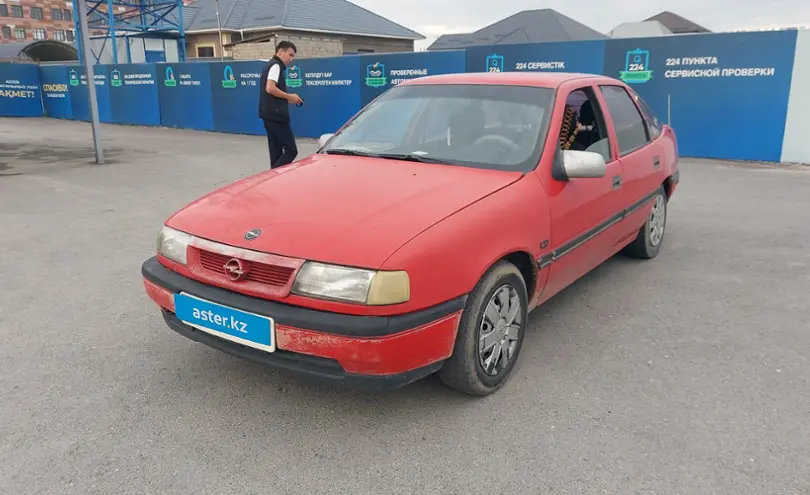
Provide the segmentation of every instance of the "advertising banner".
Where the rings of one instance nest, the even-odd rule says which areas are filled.
[[[210,75],[211,95],[214,129],[219,132],[261,135],[265,134],[264,126],[258,115],[259,85],[261,74],[267,62],[257,61],[251,61],[241,62],[235,61],[226,63],[219,62],[208,64]]]
[[[43,111],[42,106],[38,65],[31,64],[22,64],[0,63],[0,116],[9,117],[36,117],[41,116]]]
[[[430,75],[460,73],[465,73],[465,53],[462,49],[453,51],[446,51],[368,55],[360,56],[360,77],[362,84],[361,101],[363,107],[375,98],[392,87],[397,85],[404,81]]]
[[[601,40],[574,42],[557,42],[533,44],[516,44],[492,46],[475,46],[466,49],[466,72],[570,72],[602,74],[604,66],[605,41]]]
[[[72,119],[86,121],[90,121],[89,92],[87,88],[87,79],[82,66],[77,65],[73,66],[68,66],[68,78],[69,92],[72,110]],[[110,94],[108,82],[109,76],[109,68],[104,65],[95,65],[94,70],[95,88],[96,92],[99,116],[99,121],[111,124],[112,120]]]
[[[199,63],[180,63],[176,64],[159,64],[156,69],[159,80],[158,88],[161,122],[162,126],[203,130],[214,130],[214,123],[211,92],[210,68],[207,64]]]
[[[792,121],[803,123],[800,96],[803,86],[796,85],[790,98],[797,42],[797,30],[763,32],[708,34],[646,38],[469,47],[465,50],[391,54],[371,54],[295,61],[284,73],[289,92],[301,95],[305,102],[302,107],[290,106],[291,124],[297,136],[312,138],[335,131],[378,95],[407,80],[438,74],[465,72],[573,72],[603,74],[626,82],[649,103],[660,119],[671,124],[677,133],[682,156],[778,162],[782,157],[784,139],[789,149],[801,149],[803,127],[797,124],[790,139],[785,138],[788,103],[792,99]],[[258,113],[261,74],[265,61],[234,61],[230,62],[167,64],[95,65],[95,81],[101,122],[165,126],[264,136],[265,131]],[[40,116],[89,120],[87,83],[82,66],[38,66],[31,64],[0,64],[0,116]],[[798,75],[805,74],[800,63]]]
[[[786,112],[791,80],[797,31],[786,31],[700,35],[611,40],[606,51],[605,74],[620,79],[632,86],[649,104],[664,123],[668,119],[678,135],[680,154],[684,156],[748,160],[779,161],[785,126]]]
[[[51,118],[72,119],[73,115],[69,89],[69,69],[65,66],[41,66],[39,69],[42,88],[42,93],[43,115]]]
[[[288,68],[285,74],[288,92],[301,95],[305,104],[301,107],[290,106],[291,125],[296,136],[314,138],[326,133],[333,133],[357,112],[360,107],[359,57],[351,56],[339,58],[307,59],[296,61]]]
[[[117,124],[124,124],[150,126],[161,126],[160,111],[158,96],[156,68],[155,64],[119,64],[109,66],[109,87],[112,121]]]

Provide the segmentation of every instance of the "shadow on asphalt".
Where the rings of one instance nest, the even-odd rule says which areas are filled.
[[[337,414],[378,414],[380,409],[369,409],[364,406],[376,405],[395,415],[398,410],[412,416],[413,408],[405,405],[417,400],[428,410],[433,406],[465,408],[477,404],[482,399],[461,394],[446,388],[435,374],[402,388],[378,393],[358,392],[338,386],[315,381],[237,358],[197,343],[193,343],[186,358],[194,369],[205,369],[205,375],[196,376],[194,382],[202,389],[213,387],[233,387],[235,382],[240,384],[253,383],[259,386],[260,390],[245,390],[245,394],[261,394],[269,401],[295,399],[301,402],[301,414],[307,416],[307,404],[329,402],[329,407]],[[558,311],[567,313],[576,308],[581,308],[586,285],[617,270],[631,270],[640,262],[617,255],[602,264],[542,305],[530,314],[525,346],[543,346],[543,337],[565,332],[567,329],[559,325],[547,324],[553,320],[552,315]],[[528,371],[519,364],[513,373],[512,379]],[[542,376],[529,377],[534,380],[543,380]],[[493,400],[500,391],[492,395]]]
[[[96,165],[93,147],[68,147],[57,145],[21,144],[0,143],[0,176],[13,176],[54,171],[60,171]],[[128,152],[122,148],[104,148],[105,164],[113,164],[122,163],[116,158]],[[148,151],[139,151],[139,153],[151,153]]]

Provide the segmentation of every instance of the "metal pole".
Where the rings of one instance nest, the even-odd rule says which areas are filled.
[[[74,31],[74,35],[78,53],[78,59],[80,66],[83,62],[83,52],[80,33],[79,14],[78,6],[76,2],[73,2],[72,6],[73,12]]]
[[[186,38],[184,28],[184,1],[180,1],[179,4],[178,20],[179,20],[178,24],[181,40],[179,57],[181,62],[186,62],[187,53]],[[165,54],[165,48],[164,51]]]
[[[79,36],[83,54],[83,63],[85,70],[89,95],[91,122],[96,160],[96,164],[103,164],[104,160],[102,147],[96,91],[94,76],[93,62],[89,42],[88,26],[86,16],[86,5],[85,0],[75,0],[77,5],[77,11],[80,28]]]
[[[108,11],[109,33],[109,38],[112,43],[113,57],[113,64],[118,64],[117,44],[115,28],[115,13],[113,0],[108,0]]]
[[[667,124],[670,125],[671,125],[671,96],[672,95],[668,94],[668,98],[667,117]]]
[[[222,40],[222,32],[220,16],[219,5],[219,0],[216,0],[216,12],[218,27],[218,36],[220,48],[220,57],[221,61],[224,60],[224,48]]]

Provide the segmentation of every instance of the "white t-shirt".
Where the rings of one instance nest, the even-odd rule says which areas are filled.
[[[268,75],[268,79],[273,81],[278,84],[280,73],[280,67],[277,63],[270,68]]]

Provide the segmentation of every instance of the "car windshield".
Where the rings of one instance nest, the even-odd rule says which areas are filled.
[[[528,171],[536,166],[544,143],[554,91],[548,88],[500,85],[405,85],[393,88],[371,103],[331,140],[321,152],[331,154],[346,154],[514,171]]]

